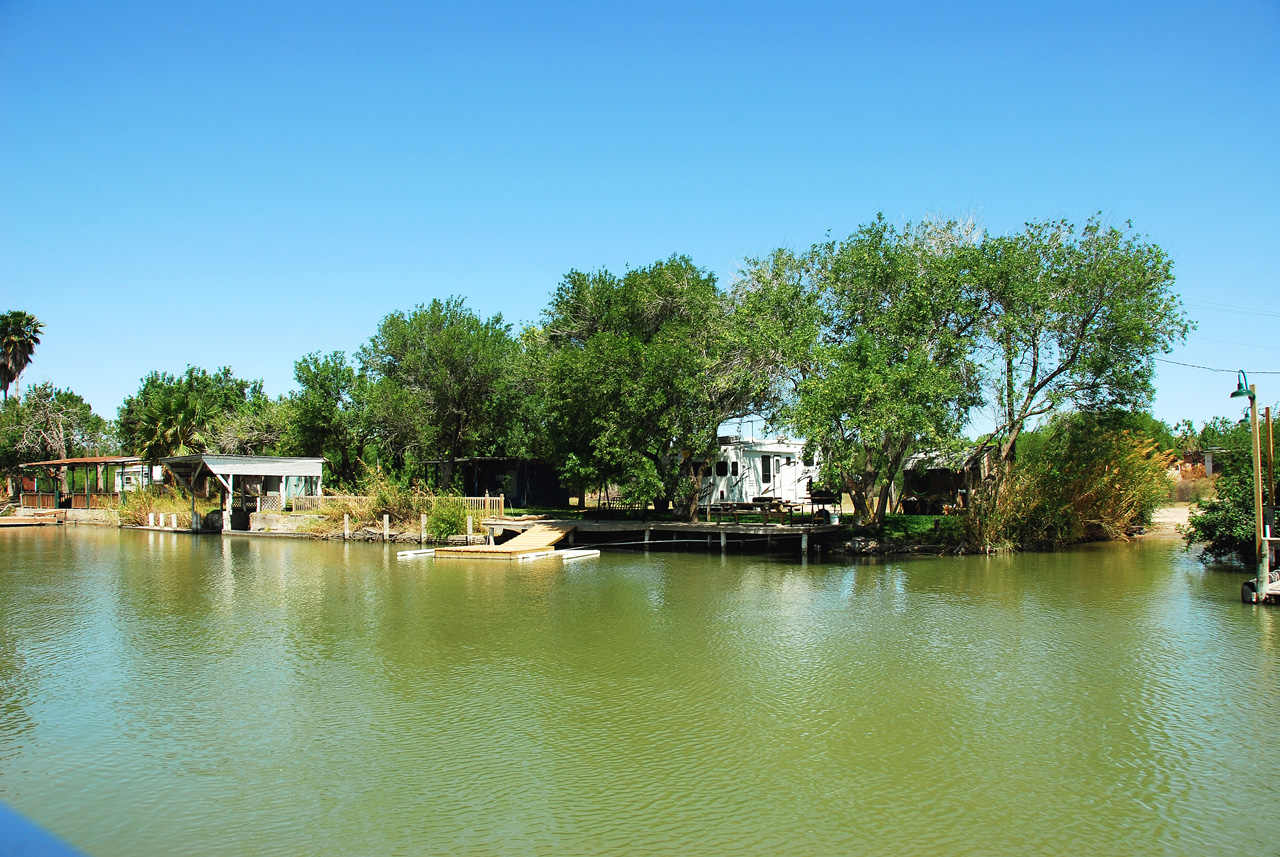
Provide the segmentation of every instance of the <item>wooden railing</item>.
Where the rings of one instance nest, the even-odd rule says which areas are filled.
[[[496,496],[468,497],[462,498],[468,509],[480,512],[483,517],[503,516],[505,512],[505,494],[500,494]]]
[[[21,504],[23,508],[51,509],[55,508],[55,494],[49,493],[23,492],[21,496]]]
[[[115,493],[107,493],[92,493],[87,495],[80,493],[71,495],[72,509],[101,508],[112,508],[119,500],[119,495]]]
[[[326,495],[324,496],[296,496],[291,499],[292,508],[295,512],[310,511],[316,511],[329,504],[345,502],[354,503],[366,500],[364,496],[350,495]]]

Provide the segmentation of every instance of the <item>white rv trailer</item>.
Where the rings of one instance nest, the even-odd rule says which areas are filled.
[[[720,451],[710,467],[710,475],[703,481],[701,503],[749,503],[760,497],[773,497],[790,502],[803,502],[809,494],[812,485],[819,479],[817,460],[804,461],[804,443],[784,439],[766,440],[743,439],[737,436],[723,436],[719,438]]]

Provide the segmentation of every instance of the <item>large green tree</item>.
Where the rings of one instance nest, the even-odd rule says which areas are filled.
[[[70,390],[60,389],[47,382],[28,387],[24,395],[6,400],[0,408],[0,472],[6,475],[17,475],[21,463],[115,452],[107,421],[93,412],[91,407],[82,397]]]
[[[824,470],[849,493],[858,513],[882,523],[890,507],[891,489],[907,454],[915,449],[943,449],[956,440],[978,398],[977,333],[986,300],[970,278],[974,248],[973,231],[957,223],[932,221],[897,229],[881,216],[844,240],[820,243],[801,255],[783,249],[746,267],[747,279],[788,285],[796,305],[812,307],[809,315],[794,311],[792,394],[772,418],[807,440],[822,455]],[[804,331],[811,331],[811,348],[803,349]]]
[[[22,373],[31,362],[35,348],[40,342],[44,325],[28,312],[17,310],[13,310],[0,315],[0,386],[3,390],[4,399],[8,399],[8,392],[11,384],[16,386]]]
[[[745,307],[762,310],[770,294],[745,289],[740,301],[719,289],[714,276],[681,255],[672,258],[616,276],[604,270],[588,273],[571,270],[556,290],[530,353],[542,376],[547,430],[564,476],[579,489],[615,483],[631,500],[682,503],[686,516],[696,516],[698,493],[708,463],[716,454],[718,429],[722,422],[760,410],[776,386],[780,365],[773,357],[776,327],[771,316],[757,317]]]
[[[294,374],[299,389],[290,398],[289,423],[285,441],[291,453],[301,455],[326,457],[333,480],[341,484],[353,484],[356,478],[356,467],[363,453],[363,435],[359,426],[358,386],[363,380],[341,350],[326,355],[316,352],[306,355],[295,363]]]
[[[256,407],[262,407],[265,399],[261,381],[248,381],[236,377],[228,366],[211,373],[199,367],[189,367],[181,376],[163,372],[152,372],[144,378],[137,393],[125,399],[118,411],[116,429],[122,449],[154,457],[178,454],[178,450],[201,451],[207,448],[220,448],[217,439],[226,434],[227,445],[239,451],[264,445],[235,441],[235,432],[220,431],[222,425]]]
[[[991,303],[983,323],[996,426],[974,452],[975,459],[991,448],[1004,466],[1014,458],[1018,437],[1030,421],[1069,406],[1082,411],[1148,408],[1153,396],[1154,357],[1184,339],[1191,326],[1173,289],[1172,260],[1163,249],[1126,229],[1104,225],[1096,216],[1079,229],[1065,220],[1032,222],[1015,235],[990,237],[983,242],[975,276]]]
[[[389,454],[396,468],[427,459],[441,459],[440,487],[450,489],[458,457],[491,452],[500,440],[509,410],[508,381],[518,347],[500,313],[486,320],[465,306],[464,299],[457,296],[386,316],[372,338],[357,355],[369,383],[364,393],[363,430]]]

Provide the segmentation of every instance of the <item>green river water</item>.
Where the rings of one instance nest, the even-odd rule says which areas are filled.
[[[801,563],[794,558],[711,553],[616,553],[571,564],[400,560],[385,546],[63,527],[0,531],[0,799],[94,857],[163,855],[978,854],[1278,854],[1280,842],[1280,609],[1240,604],[1241,573],[1204,568],[1167,537],[1046,554]]]

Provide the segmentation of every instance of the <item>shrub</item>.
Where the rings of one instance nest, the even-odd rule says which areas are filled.
[[[415,529],[420,525],[421,515],[427,515],[427,533],[438,540],[465,532],[467,508],[460,497],[449,495],[437,495],[423,489],[405,487],[375,471],[362,480],[359,486],[361,496],[338,498],[324,503],[317,513],[322,518],[319,523],[306,529],[315,533],[328,532],[340,530],[345,516],[349,516],[351,528],[380,527],[384,513],[392,524],[401,529]]]
[[[1201,558],[1213,560],[1235,560],[1250,566],[1254,561],[1255,535],[1255,512],[1252,473],[1235,469],[1225,473],[1216,480],[1217,497],[1200,501],[1199,512],[1191,515],[1184,537],[1188,550],[1197,543],[1205,546]]]
[[[1177,481],[1174,485],[1170,498],[1176,502],[1185,502],[1198,503],[1214,495],[1215,480],[1201,477],[1202,478],[1185,478]]]
[[[1085,414],[1059,416],[1044,430],[1034,451],[1017,461],[999,497],[989,498],[971,513],[980,517],[986,545],[1001,542],[1024,548],[1044,548],[1082,541],[1124,538],[1131,527],[1149,524],[1155,510],[1166,502],[1172,486],[1167,472],[1172,456],[1157,449],[1156,441],[1128,429],[1110,430]]]
[[[163,486],[150,486],[141,490],[121,493],[119,501],[108,506],[119,513],[121,524],[125,526],[147,526],[150,513],[162,515],[167,519],[172,514],[178,515],[178,528],[189,528],[191,523],[191,499]],[[197,498],[196,509],[203,515],[219,508],[218,501]]]
[[[445,495],[435,496],[427,520],[427,531],[435,540],[443,540],[450,536],[464,533],[466,528],[466,520],[469,510],[460,497]]]

